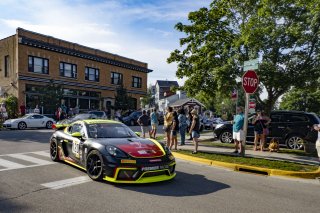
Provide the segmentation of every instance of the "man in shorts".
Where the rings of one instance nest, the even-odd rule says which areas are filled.
[[[152,112],[150,116],[151,122],[151,130],[149,134],[150,134],[150,138],[154,138],[155,140],[157,131],[158,123],[158,118],[157,109],[153,109],[151,110]]]
[[[142,133],[144,139],[145,137],[145,135],[148,131],[149,133],[148,127],[149,121],[150,119],[146,112],[146,110],[144,110],[143,109],[142,114],[138,119],[137,123],[141,126],[141,129]]]
[[[240,153],[242,152],[242,143],[244,140],[244,134],[243,130],[244,120],[243,108],[241,107],[237,107],[237,114],[234,118],[233,125],[233,137],[235,144],[235,149],[234,153]],[[239,148],[239,152],[238,151]]]

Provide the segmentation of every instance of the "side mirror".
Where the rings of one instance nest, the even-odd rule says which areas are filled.
[[[82,138],[82,136],[80,132],[75,132],[71,134],[72,137],[81,138]]]
[[[135,133],[139,138],[141,136],[140,132],[135,132]]]

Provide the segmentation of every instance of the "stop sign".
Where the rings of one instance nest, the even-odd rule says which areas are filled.
[[[259,83],[259,79],[255,71],[251,70],[249,70],[245,72],[242,78],[242,86],[246,93],[252,94],[253,93],[257,90]]]

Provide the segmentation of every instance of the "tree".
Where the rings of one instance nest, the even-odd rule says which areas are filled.
[[[260,67],[257,71],[260,79],[259,91],[255,94],[258,102],[269,113],[280,96],[287,92],[291,87],[302,88],[313,83],[320,75],[320,38],[320,0],[214,0],[209,8],[203,8],[194,12],[190,12],[188,17],[190,24],[177,23],[175,27],[178,31],[185,33],[186,37],[180,39],[180,45],[185,49],[173,51],[167,61],[169,63],[178,63],[176,75],[180,78],[187,77],[184,87],[188,94],[195,95],[200,90],[208,94],[221,93],[230,93],[237,80],[243,75],[242,69],[243,61],[259,57],[261,61]],[[267,100],[261,100],[260,95],[264,89],[267,93]]]
[[[121,86],[117,87],[116,92],[115,99],[115,103],[114,107],[117,111],[118,109],[122,110],[125,110],[134,109],[135,107],[131,96],[128,95],[126,88],[123,87],[123,85],[119,85]]]
[[[9,95],[5,98],[0,100],[1,103],[4,102],[6,107],[6,111],[7,111],[9,119],[10,118],[14,118],[18,117],[19,112],[18,107],[18,101],[17,97],[16,97],[12,95]]]
[[[280,109],[292,110],[305,111],[313,112],[319,115],[320,113],[320,89],[314,90],[316,91],[299,89],[294,88],[284,95],[280,104]]]
[[[143,107],[147,105],[150,107],[153,107],[155,104],[155,99],[153,95],[152,94],[152,86],[151,84],[148,88],[147,93],[147,95],[141,99],[141,102]]]

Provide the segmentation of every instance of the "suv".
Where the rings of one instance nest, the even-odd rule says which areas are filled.
[[[142,112],[140,111],[135,111],[133,112],[129,115],[125,117],[122,118],[123,123],[129,126],[132,126],[137,125],[137,121],[138,119],[142,114]]]
[[[279,145],[286,146],[291,149],[302,149],[303,145],[302,140],[308,135],[309,139],[311,134],[311,142],[315,142],[317,138],[317,133],[310,128],[315,124],[319,124],[320,120],[316,114],[312,113],[296,111],[272,111],[270,116],[271,122],[269,125],[269,134],[267,137],[267,143],[273,138],[277,138],[279,141]],[[219,140],[224,143],[229,143],[233,142],[232,137],[232,124],[218,124],[215,129],[214,133]],[[252,115],[248,120],[247,142],[249,143],[254,141],[254,127],[252,123]]]

